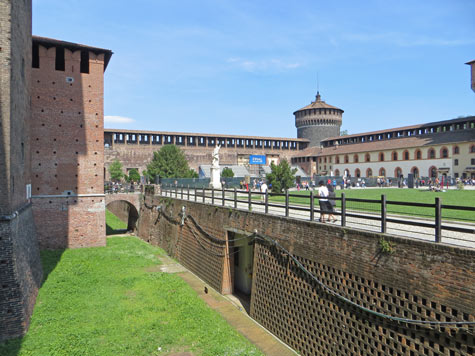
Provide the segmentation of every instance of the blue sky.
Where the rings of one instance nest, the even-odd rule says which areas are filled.
[[[469,66],[464,63],[475,59],[475,0],[336,1],[304,0],[297,1],[223,0],[101,0],[33,0],[33,34],[110,49],[114,52],[105,75],[105,127],[112,128],[288,137],[296,137],[293,112],[315,100],[318,73],[320,92],[323,100],[344,110],[342,128],[354,133],[448,119],[475,114],[475,95],[470,88]]]

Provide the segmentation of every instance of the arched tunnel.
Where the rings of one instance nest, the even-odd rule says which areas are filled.
[[[125,229],[114,230],[115,233],[125,232],[124,230],[131,232],[135,230],[137,221],[139,216],[138,212],[135,206],[129,202],[124,200],[117,200],[107,204],[106,209],[112,213],[123,222],[127,224],[127,228]]]

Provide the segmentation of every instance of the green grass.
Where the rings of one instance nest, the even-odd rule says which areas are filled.
[[[114,214],[107,209],[106,210],[106,234],[109,235],[120,233],[123,233],[125,229],[126,231],[127,229],[127,222],[125,222],[121,220]]]
[[[380,189],[349,189],[342,191],[340,190],[336,191],[336,196],[341,198],[341,192],[345,193],[346,198],[350,198],[376,200],[380,200],[383,193],[388,201],[411,202],[435,204],[435,197],[440,197],[443,205],[451,205],[475,207],[475,190],[451,190],[444,192],[432,192],[427,190],[407,189],[381,188]],[[387,208],[389,214],[396,214],[425,217],[434,217],[435,213],[435,208],[429,208],[405,206],[394,205],[388,204]],[[475,222],[475,212],[471,211],[453,210],[443,209],[442,214],[443,218]],[[347,208],[355,210],[380,212],[380,205],[375,203],[367,203],[347,201]],[[309,206],[309,191],[294,191],[290,195],[298,195],[302,197],[290,197],[290,204],[301,204]],[[270,196],[268,201],[277,202],[285,202],[285,197],[281,196]],[[341,201],[337,201],[337,208],[341,208]],[[315,206],[319,207],[317,201]]]
[[[107,247],[75,249],[60,251],[42,251],[41,258],[47,278],[40,290],[28,333],[25,337],[0,344],[0,356],[31,356],[35,355],[48,356],[64,355],[71,356],[116,356],[165,355],[175,352],[191,352],[195,355],[262,355],[259,351],[242,336],[232,329],[218,313],[208,307],[185,282],[176,275],[159,272],[156,267],[159,262],[156,256],[164,252],[160,249],[149,245],[134,237],[114,237],[108,239]]]

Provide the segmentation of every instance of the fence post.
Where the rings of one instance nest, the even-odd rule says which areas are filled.
[[[342,193],[341,196],[341,226],[344,227],[346,226],[346,200],[345,193]]]
[[[234,191],[234,208],[237,209],[237,189],[235,186]]]
[[[197,199],[197,189],[195,185],[194,192],[194,200],[196,203]]]
[[[289,217],[289,193],[288,189],[286,189],[285,194],[285,217]]]
[[[251,189],[249,186],[248,193],[248,210],[251,211],[252,209],[251,194]]]
[[[205,189],[203,186],[202,191],[203,195],[202,202],[205,203]]]
[[[190,198],[190,188],[188,183],[187,188],[187,199],[189,202]]]
[[[435,242],[440,244],[441,240],[441,231],[442,233],[441,224],[441,220],[442,216],[441,211],[441,198],[436,196],[435,201]]]
[[[225,206],[225,190],[223,185],[222,190],[222,206]]]
[[[386,216],[387,214],[386,197],[385,195],[381,195],[381,233],[386,233],[387,229]]]
[[[183,200],[183,185],[181,185],[181,200]]]
[[[268,202],[268,190],[266,190],[265,193],[265,213],[268,214],[268,207],[269,209]]]
[[[175,189],[175,198],[178,198],[178,188],[176,184]]]
[[[215,199],[214,193],[215,191],[213,186],[211,189],[212,194],[211,195],[212,199],[211,200],[212,205],[214,205],[214,197]]]
[[[311,190],[310,195],[310,221],[313,221],[314,219],[314,192],[315,191]]]

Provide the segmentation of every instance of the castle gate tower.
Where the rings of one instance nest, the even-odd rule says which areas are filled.
[[[340,129],[342,122],[342,118],[343,110],[328,104],[321,100],[319,92],[317,91],[316,100],[309,105],[302,108],[294,112],[295,118],[295,125],[297,128],[297,137],[310,140],[309,147],[320,146],[320,142],[326,138],[335,137],[340,135]]]

